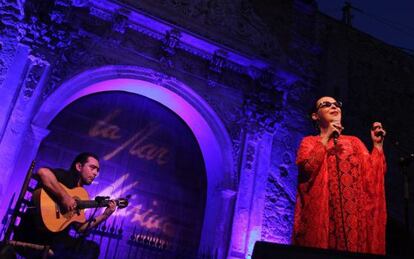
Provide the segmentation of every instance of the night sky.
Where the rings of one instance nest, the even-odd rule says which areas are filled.
[[[414,0],[363,0],[355,1],[350,0],[346,2],[350,2],[352,6],[361,10],[362,11],[352,10],[353,19],[352,22],[352,26],[375,37],[389,44],[399,47],[405,48],[406,51],[414,55]],[[342,8],[346,1],[342,0],[317,0],[318,5],[321,12],[330,16],[336,19],[342,20]]]

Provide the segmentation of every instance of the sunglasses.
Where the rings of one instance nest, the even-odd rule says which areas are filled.
[[[378,129],[383,129],[382,126],[383,125],[378,125],[374,126],[370,129],[374,131]]]
[[[332,106],[333,105],[337,107],[337,108],[341,108],[342,106],[342,102],[338,101],[333,102],[325,101],[326,102],[322,102],[318,105],[317,110],[321,108],[325,108],[326,107],[328,108]]]

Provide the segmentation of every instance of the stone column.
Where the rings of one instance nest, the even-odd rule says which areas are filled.
[[[245,258],[251,254],[255,241],[261,239],[261,231],[263,211],[264,207],[265,189],[267,181],[267,176],[270,163],[271,146],[272,140],[272,135],[265,131],[260,130],[256,127],[249,127],[249,131],[245,134],[244,141],[242,159],[242,164],[240,173],[239,192],[237,198],[234,215],[232,235],[229,254],[229,258]]]
[[[10,115],[5,123],[6,124],[0,146],[0,169],[2,172],[2,177],[0,181],[2,191],[0,199],[0,202],[6,202],[2,199],[11,197],[10,190],[14,190],[20,183],[15,179],[19,179],[21,175],[27,172],[16,171],[16,166],[24,164],[19,159],[30,163],[31,157],[22,157],[20,153],[25,147],[24,143],[31,135],[35,141],[36,135],[31,130],[30,125],[36,105],[39,101],[46,76],[48,72],[49,64],[40,58],[33,55],[28,55],[27,58],[24,71],[16,82],[20,84],[15,86],[18,90],[15,98],[11,102],[11,108]]]
[[[245,121],[244,124],[244,135],[242,138],[242,145],[240,174],[239,189],[235,208],[232,233],[232,237],[229,252],[229,258],[250,258],[255,242],[261,240],[266,189],[270,167],[270,160],[272,148],[273,134],[282,119],[280,111],[283,106],[283,92],[278,90],[274,83],[278,81],[270,69],[261,72],[254,83],[252,88],[246,95],[244,106]]]
[[[231,231],[230,224],[231,226],[231,217],[225,217],[229,220],[221,220],[219,225],[217,229],[217,237],[222,237],[216,241],[217,251],[217,258],[226,258],[229,240],[227,239],[230,235]],[[221,191],[221,210],[224,215],[231,215],[233,212],[234,204],[236,196],[236,192],[233,190],[227,189]]]
[[[0,143],[3,138],[8,121],[9,120],[20,91],[22,84],[22,79],[26,76],[28,64],[28,56],[30,51],[30,47],[20,44],[19,44],[14,55],[13,62],[11,62],[7,70],[3,84],[0,85],[1,94],[0,95],[0,101],[2,104],[0,107]]]

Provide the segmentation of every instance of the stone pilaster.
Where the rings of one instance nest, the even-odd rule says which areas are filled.
[[[269,82],[266,78],[274,78],[271,76],[267,76],[262,83],[257,83],[248,93],[244,107],[244,112],[246,117],[242,137],[242,145],[239,190],[236,203],[234,216],[232,237],[229,254],[229,258],[245,258],[251,255],[253,248],[255,242],[261,239],[265,201],[265,191],[269,173],[273,134],[281,119],[280,115],[280,111],[283,106],[283,102],[281,96],[281,92],[275,89],[274,84],[264,84],[264,82]]]
[[[28,55],[27,58],[24,71],[19,81],[20,84],[15,88],[19,89],[15,97],[14,104],[10,112],[10,115],[7,121],[0,147],[0,167],[3,173],[4,181],[1,183],[8,183],[10,178],[18,164],[17,160],[22,157],[20,152],[23,147],[23,144],[27,135],[31,130],[29,126],[32,119],[34,111],[42,90],[47,73],[49,65],[47,62],[40,58],[33,55]],[[3,186],[3,191],[6,190]]]

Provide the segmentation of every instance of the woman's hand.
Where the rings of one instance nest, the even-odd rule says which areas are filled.
[[[374,122],[371,129],[371,138],[373,142],[374,147],[376,147],[382,150],[384,138],[386,134],[386,132],[382,127],[382,126],[381,122]]]

